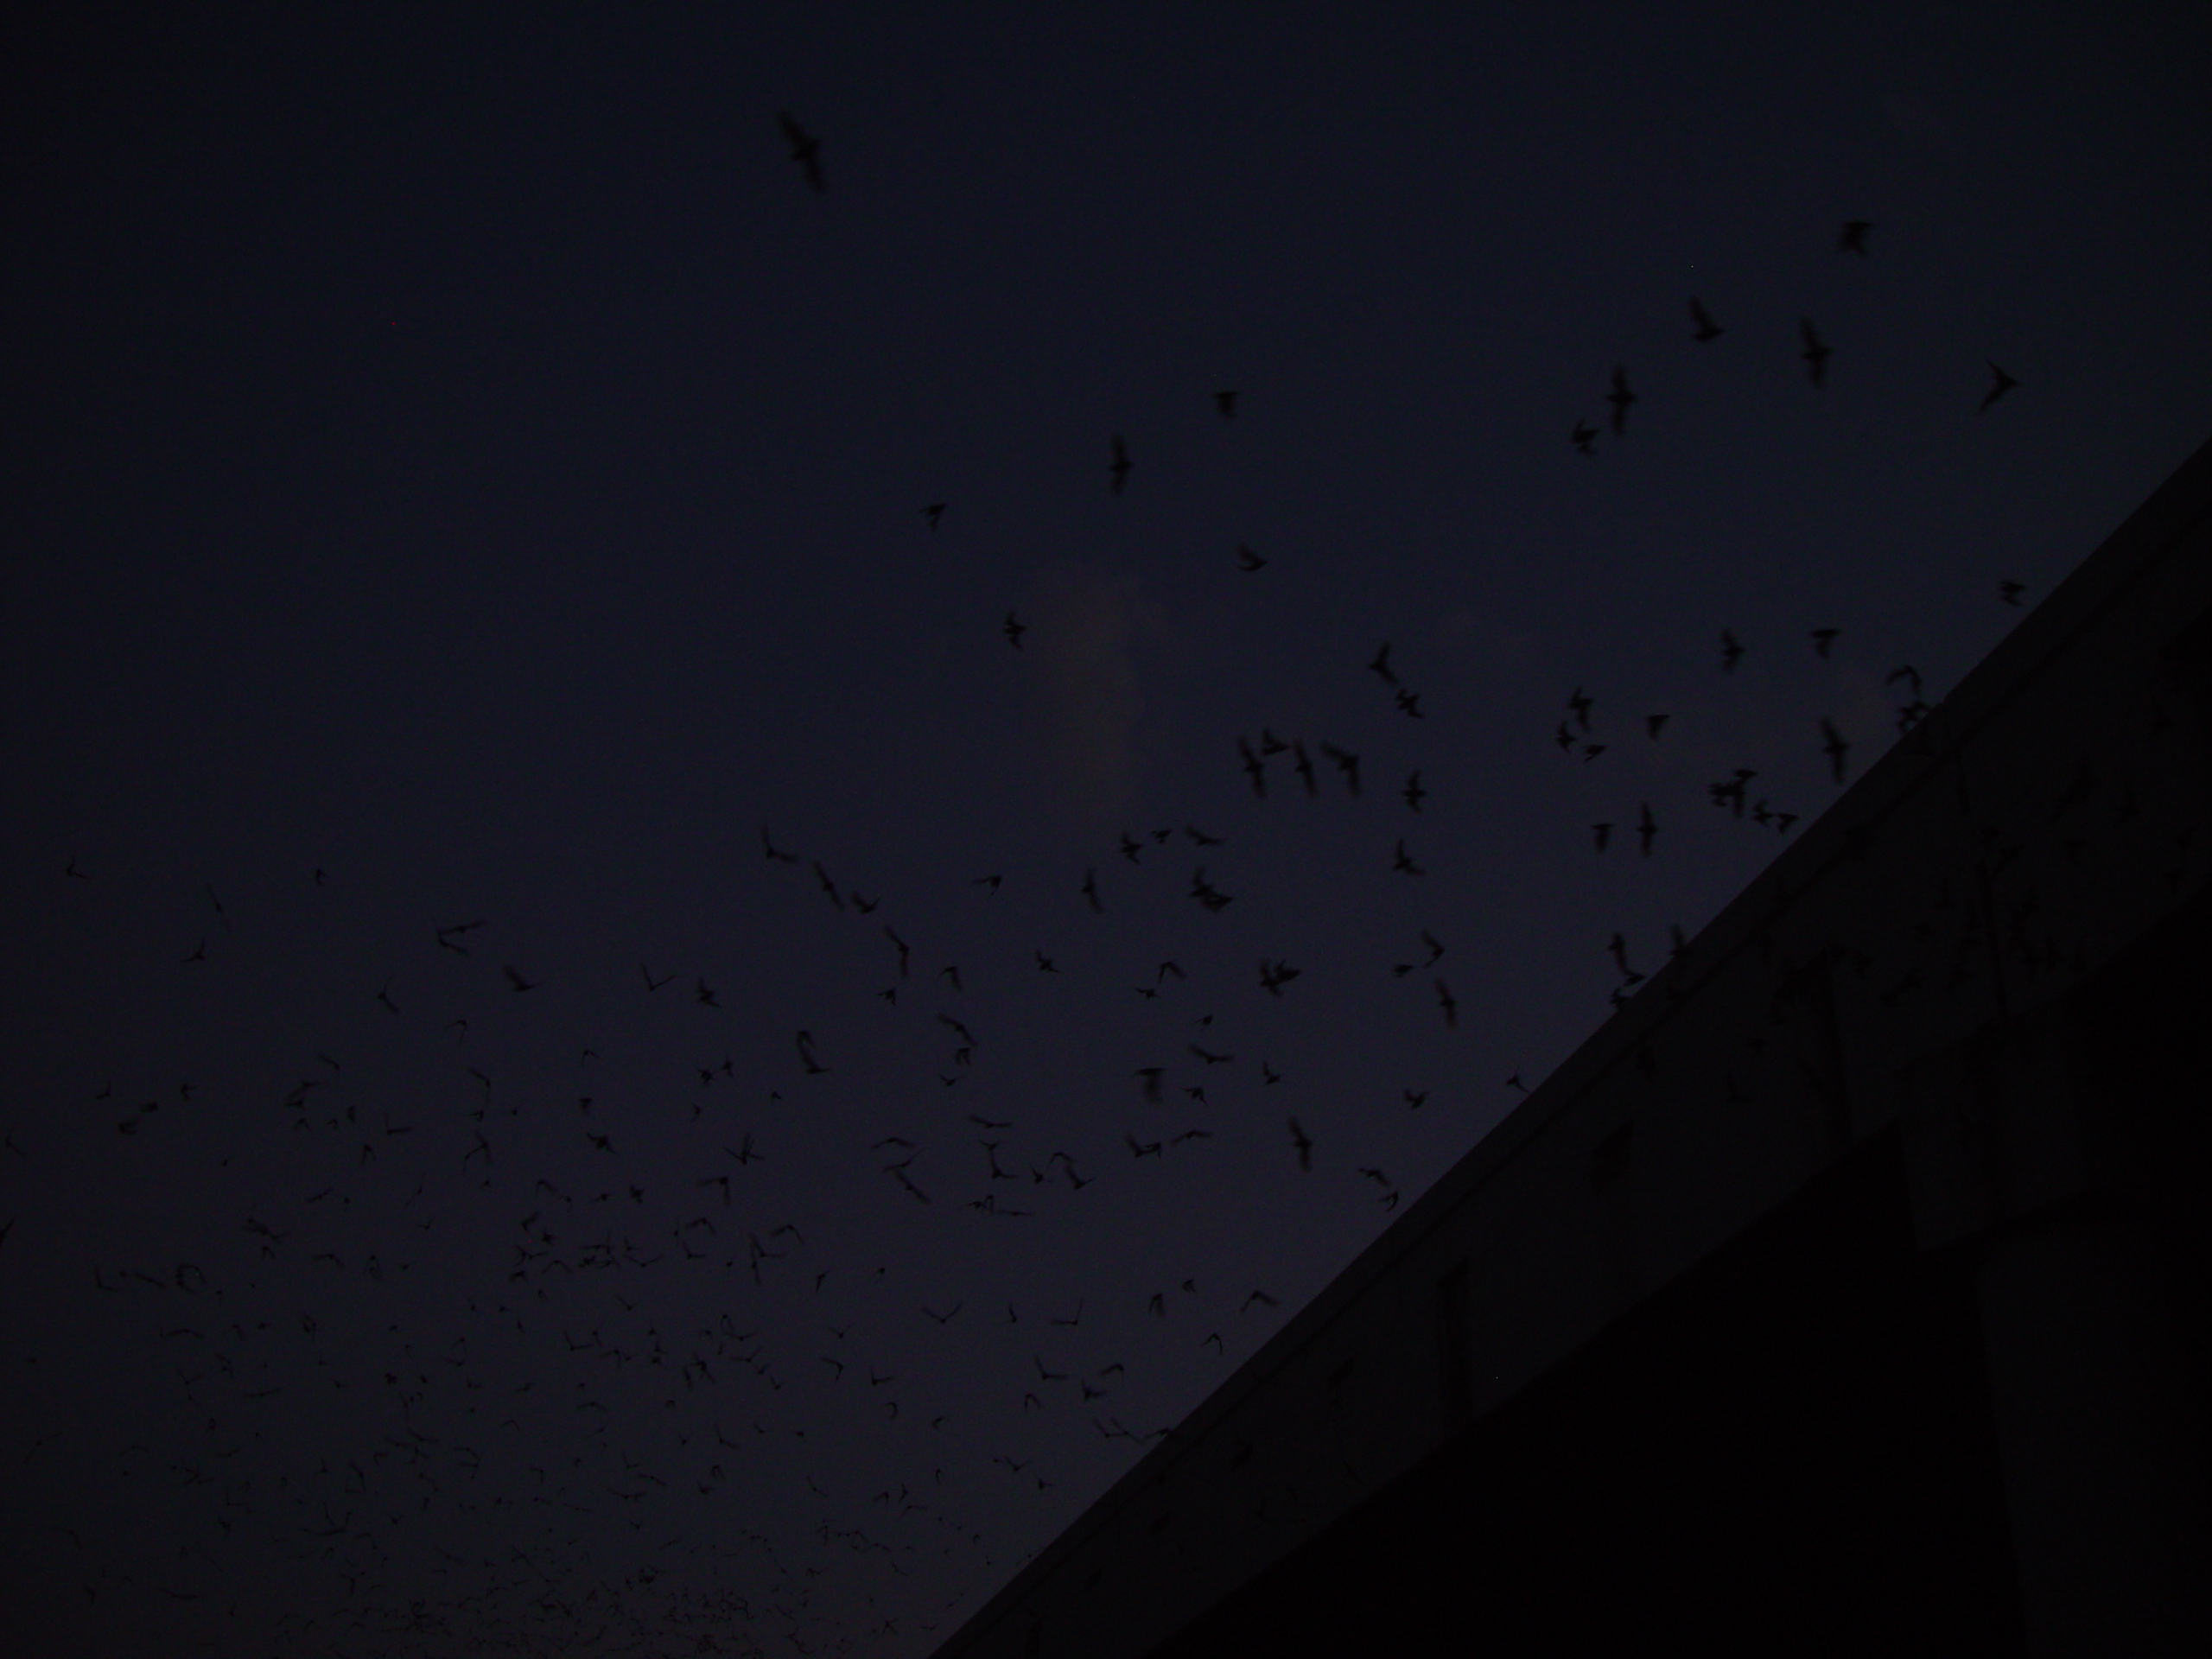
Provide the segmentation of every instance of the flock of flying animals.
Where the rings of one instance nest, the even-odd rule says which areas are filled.
[[[637,1271],[668,1258],[665,1252],[648,1256],[627,1240],[582,1241],[554,1230],[561,1217],[577,1216],[577,1205],[621,1202],[622,1194],[613,1187],[591,1198],[542,1174],[530,1190],[534,1207],[520,1222],[512,1272],[513,1302],[499,1301],[482,1317],[523,1332],[529,1291],[543,1302],[551,1273],[594,1267]],[[371,1634],[400,1637],[442,1630],[453,1613],[428,1614],[419,1599],[406,1607],[380,1605],[365,1591],[410,1519],[405,1509],[389,1509],[381,1518],[334,1515],[326,1496],[316,1524],[294,1527],[298,1536],[315,1541],[317,1554],[338,1563],[351,1605],[332,1623]],[[739,1645],[729,1650],[760,1650],[753,1637],[732,1632],[770,1612],[786,1623],[784,1637],[802,1652],[814,1651],[796,1628],[804,1621],[822,1567],[785,1560],[767,1535],[738,1529],[770,1567],[770,1586],[759,1594],[760,1605],[733,1592],[704,1598],[684,1615],[699,1623],[698,1651],[718,1651],[725,1637]],[[597,1580],[582,1590],[562,1587],[555,1560],[563,1550],[540,1545],[502,1559],[487,1554],[478,1565],[513,1595],[536,1580],[538,1618],[615,1630],[623,1618],[624,1593],[638,1600],[669,1566],[635,1568],[617,1585]],[[1349,797],[1362,795],[1361,757],[1335,744],[1282,737],[1263,727],[1255,739],[1241,734],[1235,741],[1238,763],[1255,798],[1268,799],[1269,763],[1284,755],[1299,789],[1309,798],[1321,791],[1316,754],[1334,770]],[[1096,1181],[1072,1152],[1056,1147],[1042,1160],[1009,1168],[999,1157],[1010,1122],[969,1114],[988,1160],[987,1187],[966,1207],[995,1218],[1020,1219],[1035,1213],[998,1198],[999,1183],[1080,1192]],[[690,1349],[675,1373],[684,1393],[717,1385],[716,1368],[749,1370],[779,1393],[790,1379],[779,1376],[759,1329],[740,1330],[727,1313],[677,1340]],[[733,1206],[732,1177],[767,1159],[747,1128],[736,1147],[723,1146],[730,1166],[696,1179],[696,1186],[719,1192],[720,1204],[671,1230],[683,1262],[713,1261],[724,1249],[714,1217]],[[1117,1358],[1098,1366],[1053,1370],[1039,1350],[1033,1357],[1037,1382],[1020,1391],[1022,1413],[1047,1408],[1039,1389],[1073,1381],[1084,1408],[1106,1399],[1127,1380],[1128,1366]],[[207,1271],[184,1262],[162,1274],[94,1265],[92,1284],[105,1294],[149,1288],[164,1297],[222,1298]],[[766,824],[759,836],[766,861],[806,869],[826,899],[840,912],[871,917],[884,902],[842,886],[818,861],[777,842]],[[426,1491],[415,1513],[444,1500],[468,1511],[469,1501],[447,1494],[431,1471],[436,1439],[409,1428],[373,1456],[410,1469]],[[1747,795],[1756,770],[1741,767],[1708,786],[1712,803],[1785,836],[1799,817]],[[1579,684],[1569,694],[1553,740],[1560,749],[1592,763],[1608,747],[1593,737],[1593,698]],[[226,1377],[236,1376],[252,1334],[240,1322],[229,1326],[236,1339],[226,1351],[219,1346],[220,1322],[211,1306],[204,1325],[164,1330],[163,1340],[198,1341]],[[785,1261],[805,1241],[794,1223],[745,1230],[744,1270],[756,1286],[763,1283],[763,1266]],[[1448,1028],[1458,1025],[1459,1002],[1447,982],[1433,971],[1447,950],[1433,931],[1420,931],[1426,957],[1391,967],[1395,978],[1427,975],[1439,1015]],[[379,1134],[361,1128],[354,1107],[334,1111],[322,1127],[361,1146],[354,1167],[365,1167],[413,1127],[386,1122]],[[484,1124],[495,1092],[492,1078],[471,1067],[480,1090],[473,1138],[460,1163],[484,1189],[493,1186],[494,1154]],[[785,111],[777,118],[792,162],[814,192],[828,193],[820,142]],[[673,1334],[654,1329],[649,1351],[610,1344],[595,1330],[581,1342],[569,1336],[569,1349],[624,1365],[643,1361],[658,1368],[677,1351],[665,1344]],[[533,1465],[539,1484],[531,1501],[582,1510],[583,1457],[574,1458],[564,1473],[555,1471],[551,1457]],[[918,1204],[934,1202],[912,1173],[919,1147],[906,1136],[893,1135],[868,1149],[900,1154],[878,1166]],[[981,1043],[960,1016],[940,1009],[935,1018],[957,1040],[938,1083],[950,1089],[971,1072]],[[1402,683],[1386,640],[1366,664],[1407,719],[1424,719],[1420,693]],[[329,1076],[318,1072],[302,1080],[284,1102],[296,1128],[307,1128],[316,1090],[333,1087],[341,1069],[335,1058],[322,1055]],[[711,1497],[729,1478],[721,1452],[744,1450],[747,1442],[727,1439],[717,1421],[714,1446],[701,1448],[706,1460],[695,1473],[698,1492]],[[895,1007],[901,988],[912,988],[915,950],[894,926],[877,923],[895,953],[895,981],[874,995]],[[1810,317],[1800,321],[1801,356],[1812,387],[1823,387],[1832,352]],[[1624,365],[1616,365],[1606,397],[1613,437],[1626,438],[1630,410],[1639,401]],[[1212,1130],[1195,1124],[1174,1135],[1146,1140],[1131,1130],[1123,1140],[1134,1160],[1159,1159],[1173,1145],[1212,1137]],[[631,1503],[643,1501],[647,1482],[665,1489],[668,1478],[623,1454],[626,1485],[604,1482],[606,1491]],[[903,1575],[892,1547],[860,1528],[836,1529],[823,1522],[822,1538],[863,1554],[879,1552]],[[1920,676],[1909,664],[1891,672],[1888,685],[1903,685],[1911,696],[1897,713],[1901,733],[1927,713]],[[800,1029],[792,1041],[801,1077],[822,1077],[834,1069],[812,1029]],[[1169,828],[1120,836],[1116,854],[1133,866],[1168,844],[1178,832]],[[480,918],[432,928],[434,950],[464,957],[472,955],[469,936],[486,924]],[[1316,1141],[1295,1114],[1283,1114],[1289,1153],[1301,1174],[1315,1169]],[[250,1214],[243,1223],[264,1260],[282,1256],[292,1232]],[[1135,465],[1124,436],[1114,435],[1109,444],[1108,487],[1116,497],[1126,492]],[[1276,999],[1304,971],[1284,959],[1268,958],[1258,963],[1257,987]],[[1848,745],[1833,720],[1822,719],[1822,751],[1835,784],[1844,783]],[[1235,901],[1211,882],[1203,864],[1193,874],[1187,897],[1205,909],[1217,913]],[[1688,300],[1692,341],[1709,346],[1726,332],[1700,298]],[[1870,221],[1846,220],[1836,242],[1840,255],[1869,257]],[[1164,1103],[1167,1068],[1150,1061],[1133,1072],[1147,1103]],[[1100,1436],[1144,1444],[1171,1432],[1166,1426],[1140,1435],[1109,1414],[1091,1419]],[[1184,1046],[1206,1075],[1236,1064],[1236,1054],[1194,1039]],[[1170,978],[1181,982],[1189,976],[1177,960],[1162,959],[1136,994],[1157,1001]],[[1621,975],[1616,1003],[1645,977],[1630,968],[1624,938],[1616,931],[1607,947]],[[1651,855],[1660,828],[1648,802],[1641,804],[1632,829],[1642,856]],[[2021,384],[1993,361],[1990,383],[1977,411],[1985,414]],[[876,1501],[904,1516],[931,1510],[903,1486],[877,1493]],[[221,1527],[226,1536],[236,1519],[255,1512],[255,1502],[226,1484]],[[588,1122],[580,1131],[594,1154],[620,1160],[612,1128]],[[429,1372],[415,1370],[411,1391],[397,1369],[385,1379],[406,1401],[419,1402],[433,1389]],[[1406,808],[1419,816],[1429,794],[1416,767],[1395,791]],[[1427,874],[1402,836],[1395,838],[1389,868],[1411,879]],[[1580,454],[1595,459],[1599,429],[1584,418],[1575,420],[1567,436]],[[1719,670],[1732,674],[1746,649],[1731,629],[1719,631]],[[122,1119],[115,1128],[126,1137],[141,1134],[163,1103],[151,1100]],[[1054,1485],[1027,1461],[1002,1452],[990,1459],[1018,1477],[1027,1473],[1039,1492]],[[541,989],[544,982],[505,963],[501,973],[510,993],[522,996]],[[1356,1175],[1382,1189],[1378,1201],[1395,1209],[1401,1194],[1381,1169],[1361,1165]],[[1076,890],[1094,913],[1105,908],[1096,867],[1085,870]],[[367,1471],[355,1460],[343,1490],[367,1507],[372,1493]],[[1242,543],[1235,550],[1237,570],[1258,578],[1270,560]],[[1000,626],[1007,645],[1020,652],[1030,626],[1008,609]],[[1180,833],[1199,855],[1224,842],[1193,824],[1184,824]],[[964,1300],[942,1311],[925,1302],[919,1311],[938,1328],[949,1327],[964,1309]],[[451,1440],[435,1455],[482,1460],[489,1448]],[[1224,422],[1236,418],[1239,392],[1226,389],[1212,393],[1213,404]],[[854,1361],[830,1353],[816,1357],[834,1388]],[[728,1058],[719,1066],[696,1067],[702,1090],[734,1075]],[[695,976],[692,1001],[709,1010],[721,1007],[715,988]],[[646,995],[658,996],[677,976],[657,976],[643,963],[638,964]],[[941,530],[950,504],[937,500],[919,509],[931,533]],[[1605,854],[1619,823],[1604,821],[1591,826],[1595,850]],[[1662,711],[1642,717],[1646,739],[1658,742],[1671,716]],[[1152,1291],[1143,1305],[1147,1316],[1166,1319],[1170,1291]],[[388,976],[374,1000],[393,1019],[403,1017]],[[1825,626],[1811,632],[1814,651],[1826,660],[1839,632]],[[189,1485],[219,1481],[204,1463],[182,1462]],[[1237,1310],[1280,1305],[1267,1289],[1255,1286]],[[859,1363],[873,1391],[898,1380],[873,1363]],[[1261,1088],[1273,1088],[1285,1080],[1264,1058],[1256,1061]],[[1033,953],[1035,973],[1059,974],[1058,962],[1040,947]],[[946,963],[933,977],[956,992],[962,988],[958,965]],[[588,1580],[588,1550],[569,1549],[564,1564]],[[1084,1304],[1078,1299],[1071,1315],[1046,1319],[1047,1326],[1079,1327]],[[2005,604],[2018,606],[2024,587],[2009,579],[1998,586]],[[209,962],[204,935],[181,960],[188,967]],[[94,879],[73,856],[61,873],[69,880],[89,882]],[[1182,1095],[1198,1106],[1207,1104],[1205,1084],[1183,1085]],[[887,1421],[899,1421],[899,1401],[887,1394],[878,1399]],[[157,1586],[173,1601],[196,1601],[200,1592]],[[218,920],[227,930],[230,919],[211,886],[207,893]],[[1408,1087],[1402,1096],[1413,1109],[1423,1105],[1428,1091]],[[82,1586],[88,1602],[99,1602],[104,1578],[98,1576]],[[337,1251],[323,1251],[311,1260],[348,1270]],[[995,894],[1003,878],[995,874],[976,878],[975,884]],[[311,1205],[340,1195],[334,1185],[306,1198]],[[645,1189],[624,1179],[632,1204],[643,1205]],[[1021,1314],[1009,1303],[998,1324],[1022,1324]],[[237,1432],[210,1415],[210,1432],[235,1438]],[[1196,1296],[1196,1280],[1185,1276],[1176,1295]],[[817,1296],[834,1269],[823,1268],[812,1276]],[[869,1634],[900,1635],[895,1617]],[[10,1132],[5,1148],[20,1159],[29,1155]],[[1215,1330],[1200,1344],[1222,1351],[1222,1334]],[[465,1376],[467,1365],[464,1336],[461,1357],[446,1357]],[[385,1268],[372,1253],[365,1264],[380,1280]],[[0,1249],[4,1249],[15,1224],[0,1223]],[[188,1395],[208,1375],[187,1371]],[[591,1119],[593,1101],[582,1096],[578,1116]],[[308,1341],[315,1341],[315,1320],[302,1314]],[[188,1082],[178,1090],[179,1103],[189,1103],[194,1090]],[[468,1021],[463,1017],[448,1026],[466,1039]],[[950,1414],[938,1413],[928,1419],[931,1429],[942,1427]],[[724,1270],[737,1269],[736,1254],[720,1256]],[[1516,1073],[1505,1084],[1525,1094],[1527,1086]],[[323,886],[327,873],[317,868],[314,884]],[[852,1326],[830,1329],[841,1342]],[[342,1389],[348,1379],[333,1376],[330,1384]],[[597,1058],[586,1047],[580,1066]],[[111,1097],[111,1084],[95,1098]],[[248,1391],[242,1402],[265,1397]],[[757,1436],[771,1433],[755,1421]],[[294,1494],[296,1509],[308,1501]]]

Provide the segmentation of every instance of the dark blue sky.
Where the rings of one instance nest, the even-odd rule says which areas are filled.
[[[1846,737],[1852,777],[1893,740],[1909,664],[1934,702],[2062,576],[2212,430],[2208,30],[2195,7],[1822,8],[776,8],[73,10],[9,45],[4,909],[0,1572],[35,1652],[926,1652],[1383,1228],[1605,1018],[1615,988],[1713,914],[1783,843],[1707,789],[1748,766],[1747,804],[1810,819],[1835,798],[1821,722]],[[1237,755],[1267,733],[1306,746],[1317,793],[1275,753],[1255,799]],[[817,194],[777,127],[785,109],[820,142]],[[1617,438],[1605,398],[1618,365],[1637,397]],[[1834,353],[1817,388],[1801,354],[1806,319]],[[1382,642],[1418,718],[1366,667]],[[1320,745],[1362,758],[1356,799]],[[2019,385],[1984,412],[1993,359]]]

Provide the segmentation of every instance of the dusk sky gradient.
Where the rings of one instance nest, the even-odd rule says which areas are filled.
[[[1847,740],[1847,782],[1896,740],[1910,665],[1934,703],[2212,431],[2212,27],[2196,5],[1221,6],[51,7],[7,41],[4,969],[0,1022],[0,1599],[19,1654],[928,1653],[1511,1109],[1649,971],[1756,874],[1837,796],[1822,721]],[[793,162],[779,111],[818,140],[823,191]],[[1834,353],[1817,388],[1801,354],[1806,319]],[[1321,745],[1360,756],[1357,798]],[[1751,767],[1741,815],[1711,796]],[[1637,399],[1610,429],[1617,365]]]

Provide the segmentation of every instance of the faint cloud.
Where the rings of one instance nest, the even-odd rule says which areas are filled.
[[[1885,95],[1882,102],[1883,120],[1892,130],[1906,137],[1931,143],[1949,137],[1950,125],[1933,101],[1924,94],[1914,91]]]
[[[1467,607],[1457,607],[1440,615],[1434,624],[1434,640],[1438,646],[1454,649],[1472,663],[1479,673],[1491,679],[1518,684],[1533,678],[1548,659],[1535,639],[1498,625],[1492,615]]]
[[[1065,566],[1047,575],[1040,583],[1032,631],[1025,643],[1033,652],[1044,701],[1047,759],[1083,835],[1108,834],[1126,822],[1137,798],[1142,767],[1139,728],[1145,712],[1144,678],[1140,661],[1141,647],[1160,632],[1160,624],[1132,578],[1108,576],[1082,566]]]

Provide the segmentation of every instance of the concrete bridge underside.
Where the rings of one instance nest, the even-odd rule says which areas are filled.
[[[2069,1091],[2112,1178],[2091,1192],[2004,1231],[1930,1252],[1915,1239],[1910,1155],[1901,1124],[1883,1132],[1499,1410],[1490,1414],[1158,1648],[1152,1659],[1227,1654],[1732,1652],[1808,1655],[2185,1652],[2211,1627],[2212,1525],[2204,1402],[2212,1398],[2212,1207],[2202,1198],[2212,1144],[2211,890],[2039,1020],[2035,1041],[2064,1054]],[[1960,1111],[2001,1110],[2005,1039],[1992,1032],[1961,1058]]]

